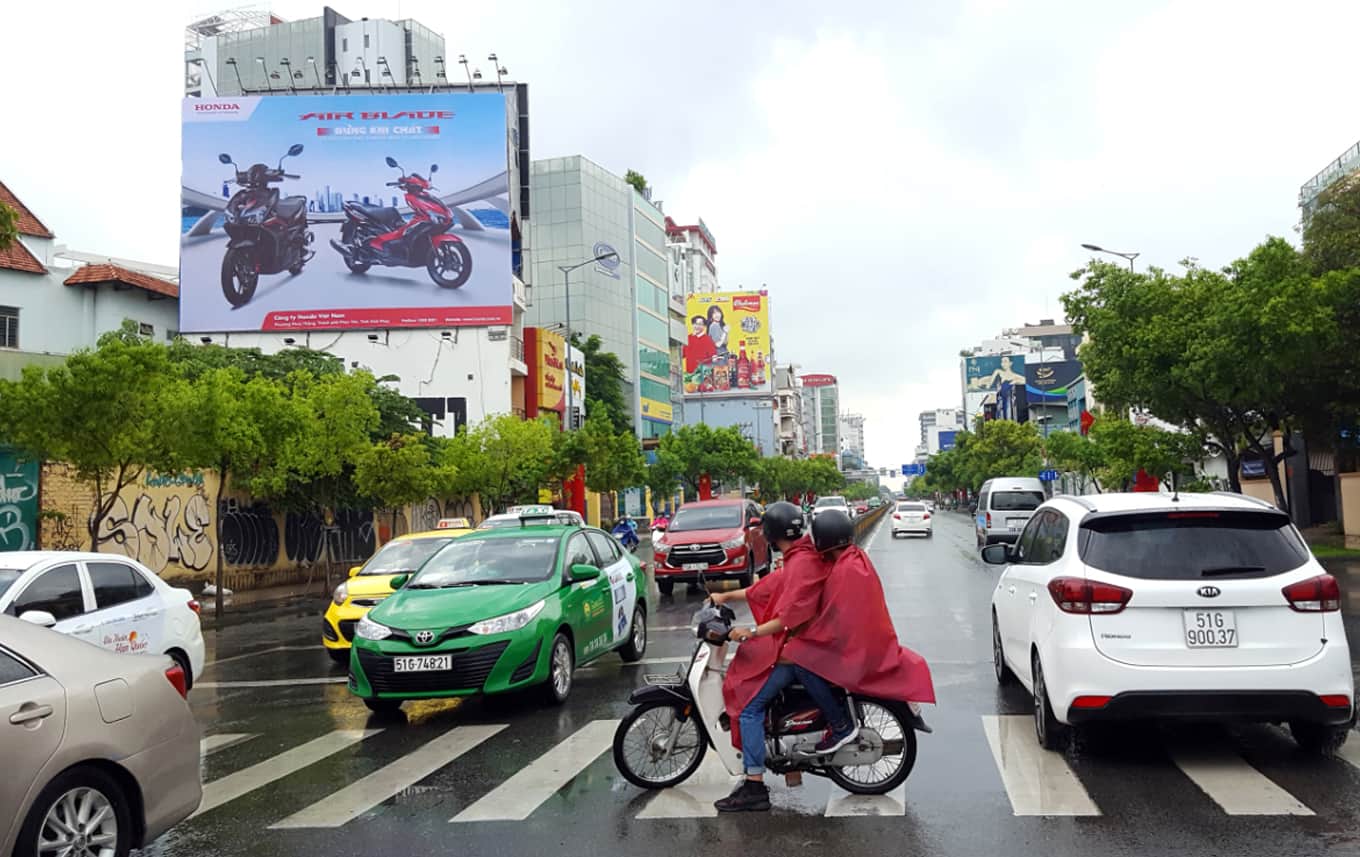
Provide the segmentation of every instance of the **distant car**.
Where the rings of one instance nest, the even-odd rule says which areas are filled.
[[[0,552],[0,613],[50,628],[117,653],[168,655],[182,667],[190,685],[201,675],[206,657],[199,617],[200,605],[189,591],[171,586],[139,562],[117,554],[58,551]]]
[[[400,536],[387,542],[364,564],[350,569],[348,579],[337,586],[323,617],[322,644],[332,659],[344,665],[349,661],[352,642],[357,624],[370,609],[392,594],[391,581],[400,574],[411,574],[440,549],[454,539],[475,531],[471,529],[445,528]]]
[[[523,520],[528,518],[539,519],[538,523],[550,522],[566,526],[585,526],[585,521],[579,513],[569,510],[559,510],[549,506],[515,506],[505,513],[489,516],[477,528],[478,530],[521,527]]]
[[[856,515],[860,515],[867,514],[870,508],[867,502],[860,502],[854,505],[854,511]]]
[[[671,594],[676,583],[697,584],[701,577],[705,580],[733,579],[743,588],[751,585],[758,573],[770,568],[770,550],[760,526],[761,509],[753,502],[736,498],[685,503],[673,516],[666,532],[653,538],[654,572],[659,591],[664,595]]]
[[[1017,679],[1032,695],[1037,739],[1046,749],[1062,750],[1073,726],[1156,718],[1285,722],[1303,750],[1328,754],[1341,747],[1355,718],[1353,675],[1337,580],[1323,571],[1286,514],[1262,502],[1238,495],[1136,493],[1056,498],[1042,505],[1027,522],[1016,545],[996,544],[982,550],[987,563],[1006,564],[991,599],[994,672],[1003,685]]]
[[[883,504],[883,500],[879,497],[875,497],[868,500],[868,505],[870,509],[875,509],[880,508]]]
[[[932,515],[924,502],[907,501],[897,503],[892,514],[891,529],[891,534],[894,539],[901,534],[917,534],[929,537],[933,535]]]
[[[997,543],[1014,543],[1034,512],[1046,499],[1045,489],[1041,481],[1035,478],[1019,477],[1003,477],[987,480],[980,488],[974,514],[977,545],[981,548]]]
[[[188,678],[182,666],[164,656],[116,655],[75,638],[0,615],[0,725],[6,775],[0,781],[0,854],[29,856],[69,854],[125,857],[131,849],[144,847],[200,807],[200,730],[185,700]]]
[[[824,496],[817,499],[812,510],[813,520],[822,512],[828,509],[835,509],[853,517],[853,512],[846,499],[842,496]]]

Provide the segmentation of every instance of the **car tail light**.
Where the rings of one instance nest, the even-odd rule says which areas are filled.
[[[1348,708],[1352,705],[1349,697],[1345,695],[1323,695],[1319,697],[1325,706],[1333,708]]]
[[[1132,590],[1111,584],[1070,577],[1058,577],[1049,582],[1048,590],[1055,603],[1063,612],[1073,614],[1114,614],[1122,611],[1132,596]]]
[[[1075,697],[1070,707],[1082,709],[1096,709],[1103,708],[1111,701],[1112,697],[1108,695],[1087,695]]]
[[[985,525],[988,529],[992,528],[992,517],[990,512],[986,512]]]
[[[901,520],[902,518],[903,517],[899,514],[894,513],[893,518],[895,520]]]
[[[1281,591],[1292,609],[1298,612],[1334,612],[1340,610],[1340,591],[1336,578],[1328,574],[1324,574],[1284,587]]]
[[[182,698],[187,698],[187,677],[182,667],[176,663],[165,670],[166,677]]]
[[[923,516],[923,520],[929,520],[931,516],[929,512],[925,512]]]
[[[196,599],[190,599],[187,603],[188,608],[197,615],[201,613],[201,605]]]

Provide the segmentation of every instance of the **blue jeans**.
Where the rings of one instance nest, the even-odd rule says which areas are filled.
[[[836,698],[829,684],[818,675],[794,664],[777,664],[763,687],[739,715],[739,725],[744,767],[747,775],[763,775],[766,751],[764,722],[766,710],[782,690],[796,683],[801,683],[827,719],[836,735],[842,734],[849,729],[848,711]]]

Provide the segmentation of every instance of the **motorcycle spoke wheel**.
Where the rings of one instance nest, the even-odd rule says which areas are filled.
[[[645,788],[663,788],[682,782],[699,766],[706,749],[706,742],[693,717],[681,720],[674,705],[660,704],[638,710],[622,723],[615,738],[614,749],[616,764],[630,781]],[[673,736],[674,740],[668,753],[666,748]]]
[[[464,245],[457,243],[443,243],[438,246],[431,255],[427,264],[427,270],[431,277],[438,285],[448,288],[458,288],[467,282],[471,272],[471,253]]]
[[[861,794],[878,794],[890,791],[904,781],[914,765],[916,752],[915,736],[906,720],[894,710],[880,702],[860,700],[858,705],[861,728],[874,730],[883,741],[883,755],[873,764],[828,769],[831,779],[849,791]]]

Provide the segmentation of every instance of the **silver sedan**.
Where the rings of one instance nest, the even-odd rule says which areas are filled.
[[[131,849],[144,846],[197,809],[201,800],[199,731],[185,699],[186,678],[181,667],[168,657],[114,654],[80,640],[0,614],[0,758],[4,758],[6,775],[0,778],[0,854],[27,857],[56,854],[96,857],[125,857]]]

